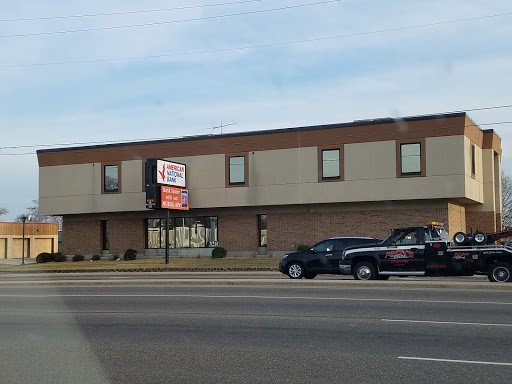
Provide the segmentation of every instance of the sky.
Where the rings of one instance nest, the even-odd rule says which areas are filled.
[[[0,220],[9,221],[26,212],[38,195],[38,165],[35,150],[79,145],[221,133],[228,133],[347,122],[360,119],[422,115],[464,110],[483,129],[493,129],[502,139],[502,168],[512,175],[512,5],[507,0],[417,0],[413,1],[345,0],[213,0],[152,1],[118,0],[103,1],[0,0],[0,206],[9,210]]]

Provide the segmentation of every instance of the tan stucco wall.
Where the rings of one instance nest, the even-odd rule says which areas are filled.
[[[489,174],[488,167],[483,168],[481,148],[476,147],[476,176],[471,178],[470,139],[461,135],[426,138],[426,177],[396,178],[396,144],[394,140],[375,142],[344,144],[343,149],[344,181],[318,182],[318,147],[308,147],[248,152],[249,187],[226,187],[225,172],[226,158],[224,154],[204,155],[189,157],[170,157],[166,159],[187,164],[187,186],[190,191],[190,207],[194,208],[308,204],[334,202],[348,202],[433,199],[468,199],[478,202],[484,202],[483,174]],[[101,194],[101,163],[58,166],[40,167],[40,213],[45,214],[67,214],[136,211],[145,210],[145,194],[142,183],[143,160],[122,161],[121,180],[122,186],[120,194]],[[494,205],[495,187],[489,189],[489,204]]]
[[[461,135],[459,136],[452,136],[428,138],[425,139],[426,147],[426,176],[464,175],[465,173],[465,162],[461,161],[464,157],[464,149],[465,137]]]
[[[205,155],[186,157],[173,157],[165,158],[165,160],[181,163],[186,165],[186,181],[188,189],[201,189],[224,188],[225,184],[225,158],[224,154],[216,154],[214,155]]]
[[[483,186],[483,172],[482,149],[477,145],[471,141],[468,137],[464,137],[464,151],[465,155],[464,158],[466,181],[465,179],[466,197],[469,199],[479,203],[484,203]],[[473,177],[471,170],[472,165],[471,156],[471,145],[475,144],[475,174]]]
[[[385,141],[383,142],[377,142],[348,144],[344,146],[345,156],[345,181],[364,180],[371,180],[394,179],[396,176],[396,146],[395,141]]]
[[[133,160],[129,161],[123,161],[121,167],[122,165],[122,176],[121,181],[122,185],[121,189],[123,193],[138,193],[142,191],[142,172],[143,162],[140,160]]]

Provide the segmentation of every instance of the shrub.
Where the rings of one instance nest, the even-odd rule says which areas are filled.
[[[137,255],[137,251],[133,249],[127,249],[124,254],[124,260],[127,261],[131,260],[135,260]]]
[[[95,261],[97,261],[101,259],[101,256],[96,254],[92,256],[92,260]]]
[[[85,256],[81,254],[75,254],[72,259],[73,262],[83,261],[85,260]]]
[[[222,258],[226,257],[227,253],[226,249],[225,249],[222,247],[215,247],[212,251],[212,259]]]
[[[303,244],[298,244],[296,248],[297,251],[306,251],[310,249],[311,247],[309,245]]]
[[[67,261],[67,256],[66,256],[61,253],[56,253],[54,256],[54,261],[57,262],[63,262]]]
[[[52,254],[47,252],[43,252],[43,253],[38,254],[36,258],[36,263],[45,263],[53,261],[55,256]]]

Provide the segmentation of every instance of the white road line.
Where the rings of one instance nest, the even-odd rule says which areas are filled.
[[[440,362],[462,363],[469,364],[474,364],[493,365],[508,366],[512,366],[512,363],[489,362],[479,361],[458,360],[446,359],[427,358],[413,357],[399,356],[398,359],[413,360],[431,361]]]
[[[0,297],[35,298],[56,297],[112,297],[117,298],[126,297],[130,298],[143,297],[158,297],[181,298],[188,298],[237,299],[265,299],[288,300],[314,300],[368,302],[419,303],[450,304],[490,305],[512,305],[512,302],[478,301],[437,300],[403,299],[360,298],[342,297],[325,297],[303,296],[277,296],[255,295],[208,295],[186,294],[40,294],[36,295],[16,294],[0,294]]]
[[[462,325],[485,326],[495,326],[508,327],[512,327],[512,324],[492,323],[485,323],[463,322],[458,322],[440,321],[418,320],[396,319],[381,319],[382,321],[389,322],[396,322],[419,323],[439,324],[448,325]]]

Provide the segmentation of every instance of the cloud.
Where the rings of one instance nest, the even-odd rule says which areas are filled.
[[[512,59],[506,43],[512,39],[511,16],[458,23],[255,49],[85,64],[33,67],[0,68],[0,126],[2,130],[2,145],[31,145],[181,136],[210,133],[211,124],[238,122],[223,131],[230,132],[322,124],[388,116],[412,115],[509,104],[512,79],[509,75]],[[338,35],[349,35],[403,26],[509,12],[509,3],[504,1],[445,1],[385,2],[347,0],[328,5],[239,17],[85,33],[0,39],[1,64],[38,63],[121,57],[146,56],[249,46]],[[291,0],[215,8],[94,18],[8,23],[0,23],[0,35],[174,20],[297,4]],[[79,3],[54,1],[28,3],[0,0],[2,19],[173,7],[185,4],[177,1],[120,1]],[[5,152],[18,153],[32,149],[0,150],[0,175],[14,181],[9,191],[0,192],[0,206],[6,206],[15,217],[38,195],[36,156],[5,156]],[[503,139],[503,167],[512,169],[512,132],[510,125],[482,126],[495,129]],[[477,123],[509,121],[510,108],[469,113]]]

